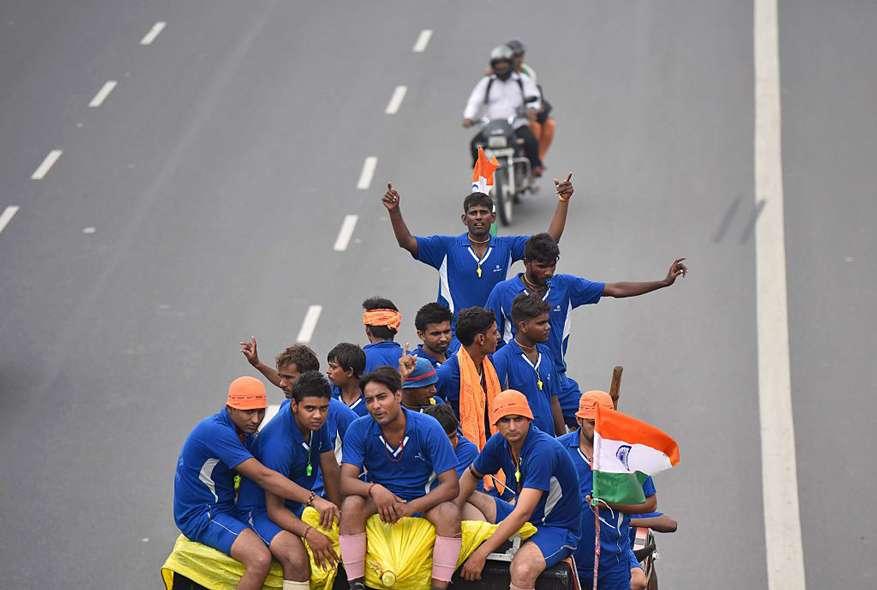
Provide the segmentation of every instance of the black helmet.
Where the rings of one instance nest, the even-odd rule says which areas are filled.
[[[492,67],[496,62],[501,61],[507,61],[511,62],[514,54],[511,48],[506,45],[496,46],[491,52],[490,57],[490,63]]]
[[[526,52],[526,48],[522,42],[518,40],[512,40],[506,44],[512,51],[515,56],[523,55]]]

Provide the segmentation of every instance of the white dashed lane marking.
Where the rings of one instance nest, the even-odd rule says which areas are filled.
[[[401,85],[396,87],[385,110],[385,114],[395,114],[397,113],[406,94],[407,90],[406,86]]]
[[[20,207],[16,206],[7,206],[4,210],[0,216],[0,234],[4,230],[18,211]]]
[[[140,44],[146,46],[151,45],[166,26],[166,22],[158,21],[153,26],[140,41]]]
[[[358,215],[346,215],[344,219],[335,243],[334,248],[335,251],[345,251],[347,248],[358,220]]]
[[[117,85],[117,81],[111,80],[106,82],[93,98],[89,104],[89,107],[96,108],[102,104]]]
[[[59,159],[63,152],[59,149],[56,149],[49,152],[42,162],[33,173],[31,177],[34,180],[38,180],[43,179],[58,159]]]
[[[433,31],[428,29],[423,29],[420,33],[413,47],[412,51],[418,53],[423,52],[426,48],[431,38]]]
[[[365,159],[361,173],[356,187],[360,190],[368,190],[370,186],[375,170],[378,161],[377,157],[370,156]]]
[[[297,337],[297,342],[302,343],[309,343],[312,337],[321,313],[322,309],[321,305],[311,305],[308,309]]]

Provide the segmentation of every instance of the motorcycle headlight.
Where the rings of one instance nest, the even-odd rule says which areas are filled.
[[[504,148],[508,145],[506,136],[493,136],[488,138],[488,147],[493,148]]]

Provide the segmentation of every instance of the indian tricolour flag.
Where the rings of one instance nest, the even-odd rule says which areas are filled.
[[[496,158],[488,159],[485,154],[482,147],[478,146],[478,156],[472,174],[472,183],[471,187],[473,192],[481,192],[486,194],[490,194],[490,190],[494,184],[494,174],[499,165]]]
[[[616,411],[602,408],[598,406],[594,436],[593,473],[593,484],[592,497],[609,503],[622,504],[637,504],[645,501],[642,484],[646,477],[673,467],[679,462],[679,447],[672,438],[656,427]]]

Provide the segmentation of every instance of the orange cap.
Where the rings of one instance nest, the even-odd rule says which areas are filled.
[[[611,398],[608,393],[598,390],[592,390],[584,393],[580,398],[579,409],[576,414],[576,417],[585,419],[596,420],[597,406],[607,409],[614,410],[614,405]]]
[[[243,410],[264,409],[267,407],[267,398],[265,385],[259,380],[253,377],[247,376],[243,376],[237,378],[231,382],[228,389],[227,404],[230,407]]]
[[[490,409],[490,420],[492,424],[496,424],[501,418],[512,415],[519,415],[533,420],[533,415],[525,395],[518,391],[509,389],[497,394],[492,403]]]

